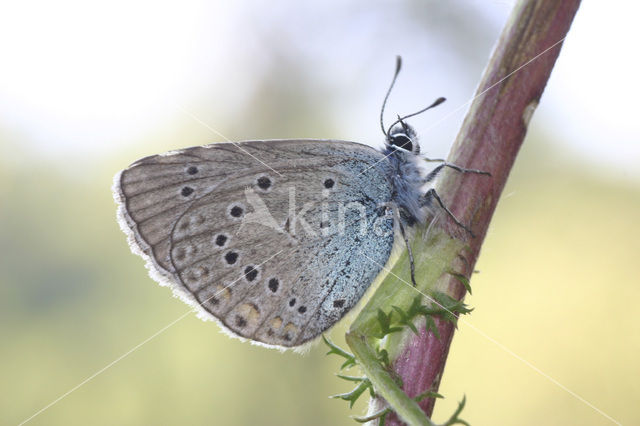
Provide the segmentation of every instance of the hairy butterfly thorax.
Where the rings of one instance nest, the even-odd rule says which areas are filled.
[[[409,226],[413,226],[416,222],[423,223],[426,219],[426,211],[420,200],[423,195],[422,189],[426,183],[424,172],[419,155],[420,149],[415,130],[403,122],[403,126],[397,125],[392,128],[386,141],[383,153],[388,159],[392,166],[393,176],[390,177],[393,183],[393,202],[398,206],[400,219]]]
[[[416,112],[398,118],[387,130],[384,125],[384,112],[387,100],[401,68],[401,60],[398,56],[394,76],[384,99],[380,116],[380,123],[382,131],[385,136],[385,147],[382,152],[392,165],[393,174],[390,178],[393,190],[392,199],[396,209],[395,213],[398,220],[398,226],[407,248],[410,261],[412,283],[416,286],[414,260],[406,231],[405,226],[411,227],[417,223],[424,224],[427,218],[428,212],[433,206],[434,200],[456,224],[473,236],[472,230],[458,220],[442,201],[436,190],[432,187],[425,191],[425,186],[434,180],[445,167],[449,167],[464,173],[475,173],[489,175],[489,173],[477,170],[464,168],[447,162],[443,160],[433,160],[420,155],[420,148],[416,132],[405,120],[422,113],[443,103],[446,99],[442,97],[438,98],[430,105]],[[442,163],[428,173],[424,173],[422,167],[425,162],[437,162]]]

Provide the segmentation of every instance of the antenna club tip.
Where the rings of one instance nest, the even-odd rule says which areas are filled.
[[[433,104],[433,106],[436,106],[441,104],[446,101],[446,98],[444,97],[439,97]]]
[[[396,58],[396,72],[397,74],[400,70],[402,65],[402,59],[400,55],[397,55]]]

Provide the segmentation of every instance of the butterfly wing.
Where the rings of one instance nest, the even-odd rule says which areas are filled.
[[[392,194],[390,166],[381,153],[367,146],[352,142],[311,140],[280,140],[214,144],[147,157],[136,162],[116,176],[114,190],[121,226],[128,236],[133,251],[145,258],[152,277],[162,284],[171,286],[182,299],[199,308],[205,317],[216,319],[235,335],[269,345],[289,347],[303,344],[329,328],[356,304],[389,258],[393,242],[393,220],[384,204],[390,202]]]

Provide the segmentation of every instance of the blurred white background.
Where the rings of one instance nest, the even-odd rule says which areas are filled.
[[[181,112],[181,106],[229,138],[237,140],[271,137],[319,137],[354,140],[379,146],[382,139],[376,122],[381,100],[392,73],[395,54],[403,55],[405,67],[390,103],[389,114],[412,112],[439,96],[448,97],[447,104],[413,121],[418,129],[430,128],[420,135],[430,153],[445,154],[464,116],[465,107],[433,128],[429,125],[470,100],[492,47],[514,2],[507,1],[409,2],[383,2],[328,1],[319,3],[279,1],[267,2],[213,2],[190,0],[181,2],[124,1],[102,2],[66,1],[30,1],[5,3],[0,10],[0,128],[23,136],[31,155],[79,157],[89,162],[124,148],[136,140],[182,121],[182,126],[201,126]],[[637,6],[633,3],[585,2],[577,15],[532,126],[554,134],[563,147],[557,147],[585,167],[604,169],[608,174],[631,179],[640,177],[640,120],[636,119],[640,68],[634,33]],[[292,123],[285,111],[274,112],[284,97],[294,98],[307,114],[302,123]],[[270,123],[276,131],[268,135],[259,131]],[[201,144],[201,140],[180,140],[179,145]],[[257,94],[261,94],[261,105],[249,105]],[[211,134],[203,139],[218,141],[220,136]],[[323,117],[313,116],[317,110],[324,111]],[[322,105],[307,105],[310,99]]]

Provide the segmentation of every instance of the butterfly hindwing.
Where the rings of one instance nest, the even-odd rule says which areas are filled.
[[[236,335],[270,345],[290,347],[309,341],[330,327],[356,304],[388,259],[393,243],[393,223],[384,204],[391,200],[390,169],[382,154],[370,147],[352,142],[309,140],[283,140],[215,144],[144,158],[117,175],[114,189],[123,228],[130,236],[132,248],[146,259],[153,276],[159,281],[170,284],[182,297],[218,320]]]

